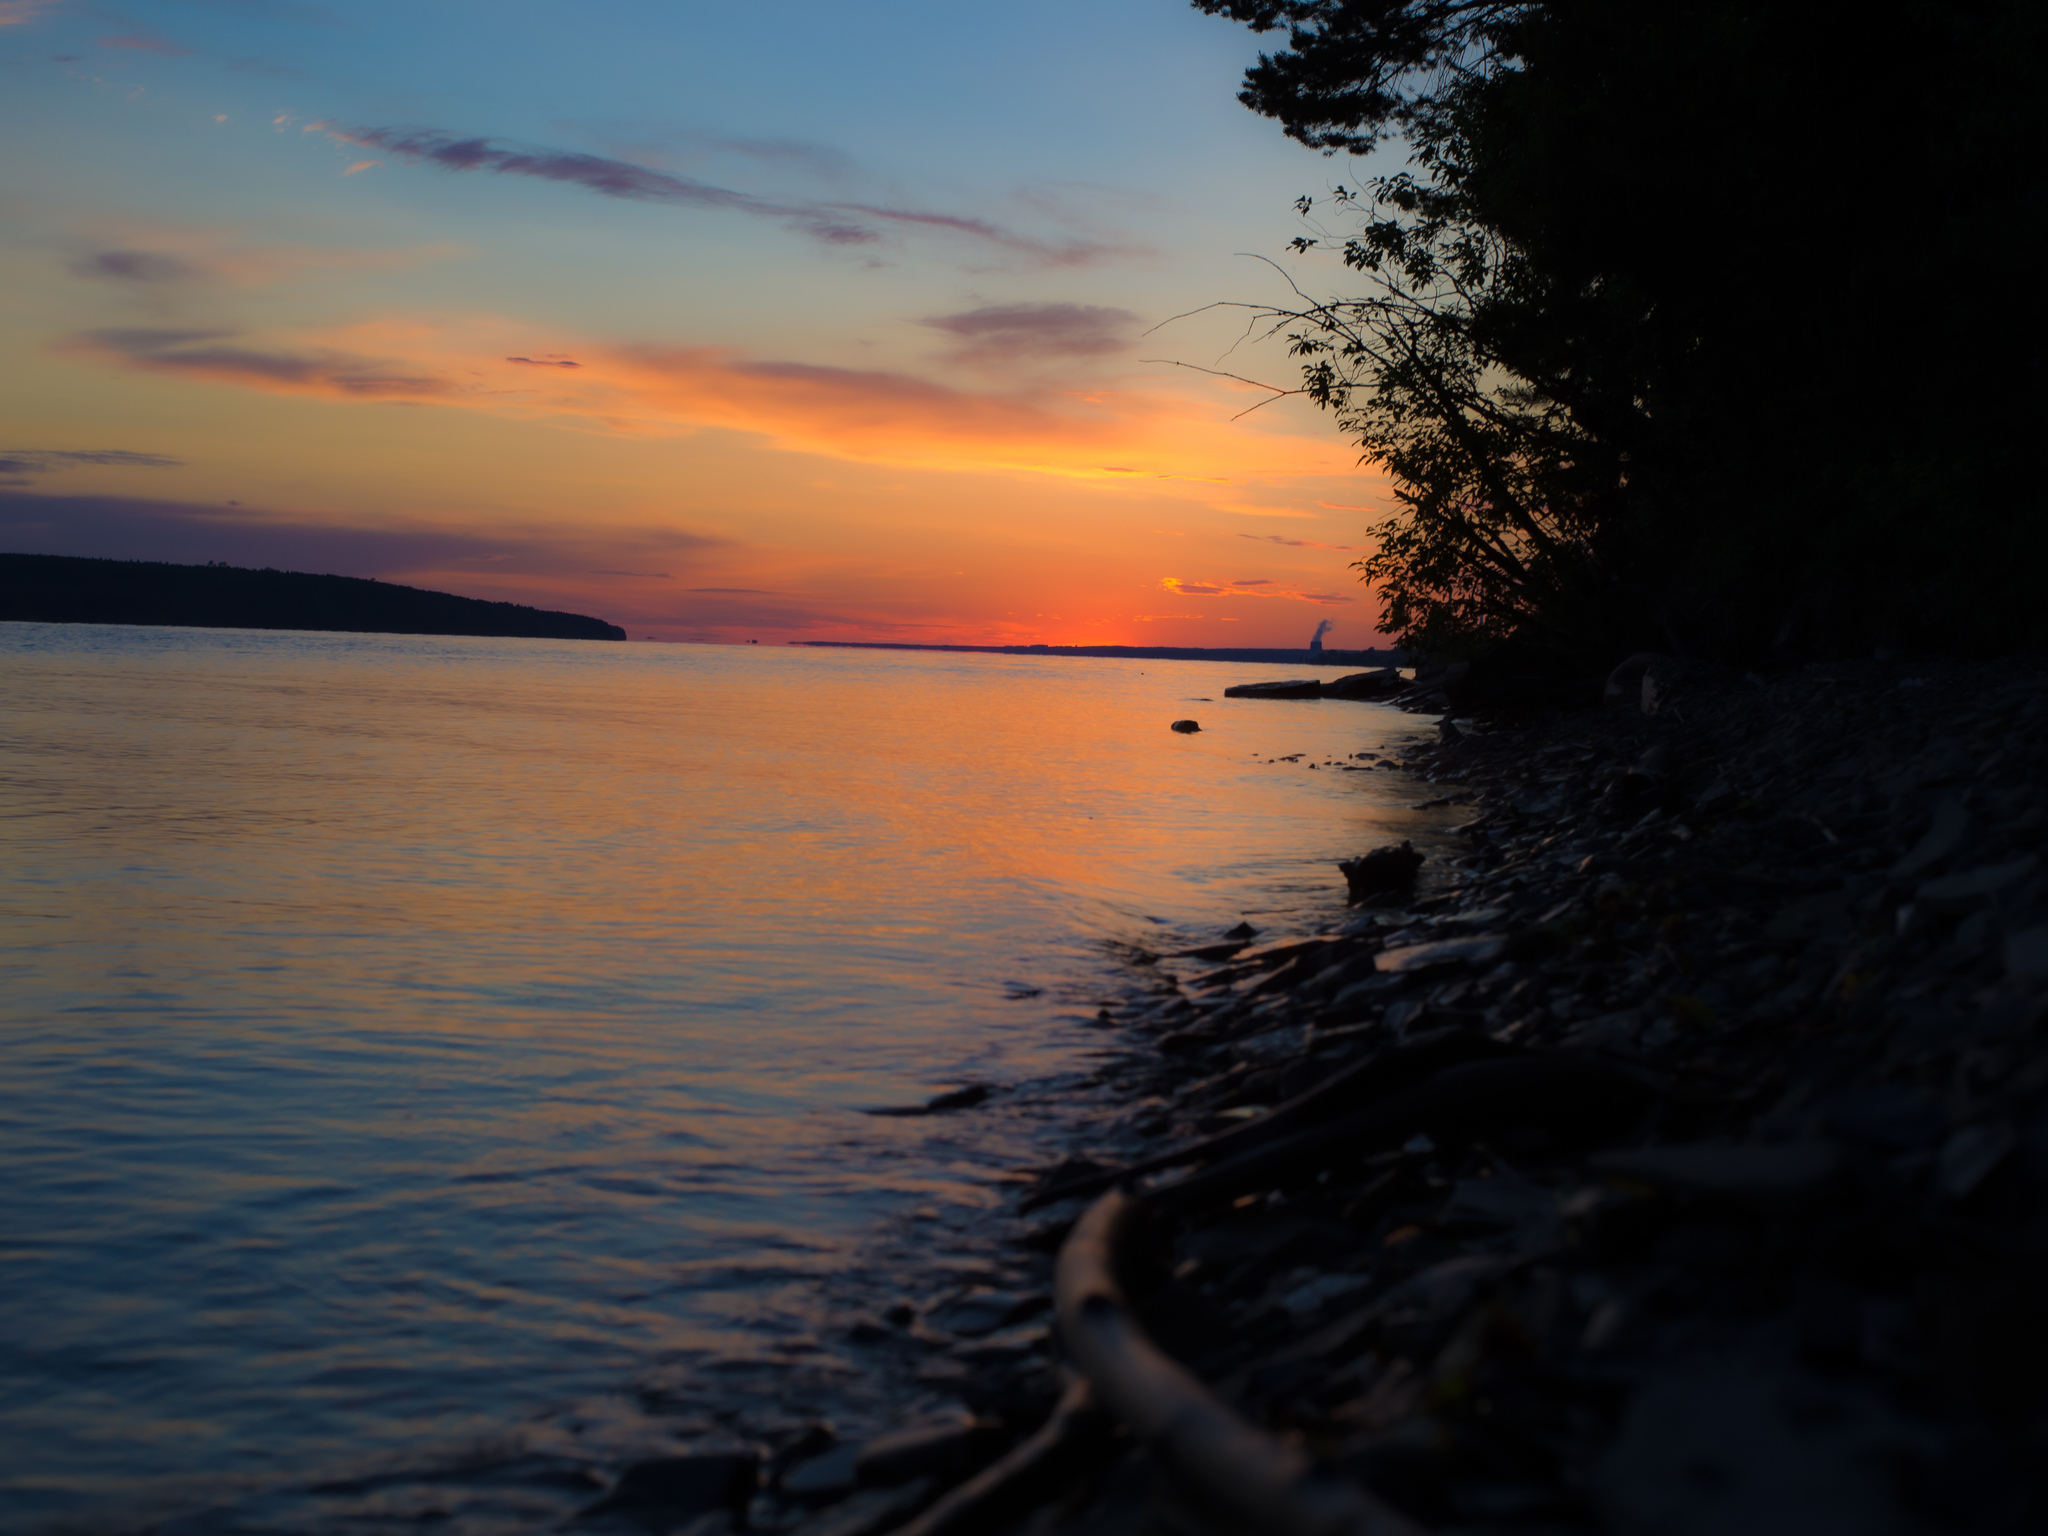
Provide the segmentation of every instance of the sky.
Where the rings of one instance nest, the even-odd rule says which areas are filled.
[[[1297,379],[1280,343],[1244,337],[1245,305],[1348,290],[1327,256],[1290,254],[1295,202],[1377,170],[1303,150],[1234,100],[1261,39],[1175,0],[1041,0],[996,7],[854,0],[712,5],[689,0],[357,0],[345,6],[284,0],[0,1],[0,549],[330,571],[602,615],[639,640],[1299,646],[1327,618],[1332,646],[1375,645],[1378,606],[1349,567],[1390,502],[1386,483],[1312,406],[1203,369],[1286,388]]]

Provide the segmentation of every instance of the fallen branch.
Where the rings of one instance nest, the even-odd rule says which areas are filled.
[[[1059,1255],[1055,1290],[1060,1336],[1071,1359],[1087,1378],[1099,1400],[1144,1440],[1170,1471],[1190,1487],[1226,1506],[1253,1530],[1272,1536],[1424,1536],[1423,1529],[1354,1483],[1314,1464],[1300,1449],[1247,1424],[1153,1344],[1133,1318],[1115,1277],[1115,1249],[1139,1202],[1114,1191],[1097,1202],[1081,1219]]]

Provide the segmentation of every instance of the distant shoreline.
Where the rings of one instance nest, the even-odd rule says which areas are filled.
[[[1253,663],[1264,665],[1316,665],[1336,667],[1405,667],[1412,663],[1402,651],[1376,649],[1314,652],[1306,648],[1233,648],[1097,646],[922,644],[918,643],[799,640],[789,644],[815,647],[981,653],[1013,655]]]
[[[279,630],[624,641],[625,630],[591,616],[477,599],[369,579],[263,569],[0,552],[0,620],[51,623],[84,623]]]

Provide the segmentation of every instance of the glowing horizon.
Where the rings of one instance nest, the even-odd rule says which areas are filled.
[[[131,7],[118,30],[82,4],[10,0],[0,11],[14,141],[37,146],[8,172],[0,341],[13,359],[0,457],[0,548],[318,568],[602,615],[640,639],[926,639],[965,643],[1297,645],[1326,618],[1336,647],[1375,645],[1376,604],[1347,568],[1388,496],[1325,417],[1205,368],[1290,384],[1281,347],[1237,344],[1244,314],[1205,304],[1285,293],[1278,276],[1231,253],[1282,245],[1289,201],[1336,169],[1276,136],[1232,100],[1244,39],[1173,0],[1050,6],[946,30],[901,6],[880,26],[818,4],[772,23],[704,6],[614,5],[599,17],[540,3],[494,8],[490,28],[386,5],[225,15],[163,0]]]

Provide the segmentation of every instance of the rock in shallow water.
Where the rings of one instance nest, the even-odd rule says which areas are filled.
[[[1191,719],[1184,719],[1171,722],[1169,729],[1177,733],[1188,734],[1199,733],[1202,729],[1198,721]]]

